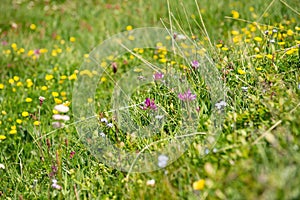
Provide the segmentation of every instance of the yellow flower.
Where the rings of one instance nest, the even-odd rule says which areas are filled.
[[[6,138],[6,136],[2,135],[0,135],[0,140],[5,140]]]
[[[126,28],[127,31],[129,31],[133,29],[134,28],[130,25],[129,24]]]
[[[30,27],[31,30],[35,30],[36,29],[36,25],[35,24],[31,24]]]
[[[257,47],[255,47],[254,50],[256,52],[260,52],[260,49]]]
[[[42,53],[47,53],[49,51],[47,49],[43,48],[41,48],[39,52]]]
[[[258,42],[261,42],[262,40],[262,38],[260,37],[254,37],[254,40]]]
[[[238,19],[239,17],[239,13],[237,11],[233,10],[231,12],[232,16],[234,19]]]
[[[16,126],[14,125],[12,126],[11,127],[12,130],[16,130]]]
[[[17,76],[15,76],[13,77],[14,81],[19,81],[20,78]]]
[[[107,79],[105,77],[101,77],[100,82],[105,82]]]
[[[1,83],[0,85],[0,89],[4,89],[4,84]]]
[[[59,95],[59,93],[57,92],[52,92],[52,96],[54,97],[58,97]]]
[[[87,99],[88,103],[92,103],[93,101],[93,99],[91,98],[89,98]]]
[[[238,69],[238,73],[242,75],[246,74],[246,72],[244,70],[240,69]]]
[[[285,42],[278,42],[278,45],[285,45]]]
[[[234,30],[230,32],[232,33],[230,34],[234,35],[238,35],[239,33],[239,32]]]
[[[56,50],[52,50],[51,52],[51,56],[56,57],[57,55],[57,51]]]
[[[256,69],[257,71],[261,71],[263,69],[261,67],[257,67]]]
[[[33,55],[34,53],[34,51],[33,50],[29,50],[27,54],[29,57]]]
[[[215,45],[217,46],[215,47],[220,48],[224,45],[220,43],[220,44]]]
[[[65,44],[65,40],[61,40],[60,43],[61,45]]]
[[[42,91],[46,91],[48,89],[47,86],[42,86],[41,89]]]
[[[32,102],[32,98],[27,97],[25,100],[27,102]]]
[[[273,59],[273,55],[269,54],[267,54],[266,57],[270,59]]]
[[[16,43],[12,43],[11,46],[16,52],[17,49],[17,44]]]
[[[31,82],[27,82],[27,86],[28,88],[32,86],[33,84],[33,82],[29,81]]]
[[[74,37],[70,37],[70,42],[75,42],[76,40],[76,38]]]
[[[205,184],[205,180],[204,179],[200,179],[200,180],[194,182],[193,185],[193,189],[196,190],[202,190],[204,188]]]
[[[45,76],[45,80],[49,81],[50,80],[54,78],[52,74],[48,74]]]
[[[288,37],[289,36],[292,36],[294,33],[290,28],[287,32]]]
[[[16,85],[19,87],[23,85],[22,82],[19,81]]]
[[[132,41],[133,40],[135,39],[134,36],[130,35],[129,37],[128,35],[128,39]]]
[[[9,131],[9,134],[16,134],[17,132],[17,130],[15,129],[13,129]]]
[[[62,102],[62,100],[58,98],[54,98],[55,103],[57,104],[61,104]]]
[[[226,47],[223,47],[221,49],[224,51],[226,51],[230,48]]]
[[[1,114],[4,115],[8,114],[5,112],[7,111],[2,110]]]
[[[25,112],[22,112],[22,116],[25,117],[29,116],[29,113],[27,111],[23,111]]]
[[[75,73],[69,76],[69,80],[76,80],[77,79],[77,75]]]
[[[57,114],[60,113],[56,110],[54,109],[52,110],[53,114]]]
[[[16,121],[19,125],[20,123],[21,125],[22,121],[21,119],[17,119]]]
[[[35,121],[34,120],[33,125],[38,126],[40,125],[40,121]]]

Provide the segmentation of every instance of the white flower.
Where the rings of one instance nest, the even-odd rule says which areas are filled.
[[[147,180],[146,185],[149,186],[154,186],[155,184],[155,180],[153,179],[149,180]]]
[[[108,123],[108,120],[106,118],[102,118],[99,120],[103,123]]]
[[[248,87],[243,86],[243,87],[240,88],[245,92],[249,91],[248,90]]]
[[[225,101],[222,100],[221,102],[215,104],[215,106],[218,107],[216,108],[220,110],[221,109],[227,105]]]
[[[113,126],[113,124],[112,123],[108,123],[107,126],[107,127],[112,128]]]
[[[64,113],[65,113],[69,111],[69,107],[62,104],[58,104],[60,105],[57,105],[53,108],[59,112]]]
[[[70,117],[67,115],[62,115],[56,114],[52,116],[54,120],[61,120],[66,121],[70,120]]]
[[[40,101],[44,101],[46,98],[42,96],[40,96],[39,99]]]
[[[4,164],[1,164],[0,162],[0,169],[5,169],[5,168]]]
[[[57,184],[57,180],[55,179],[52,180],[52,186],[51,184],[52,188],[60,190],[61,189],[63,188],[61,186]]]
[[[100,135],[99,136],[103,137],[103,139],[106,135],[102,132],[98,134]]]
[[[154,117],[157,119],[161,119],[165,116],[163,115],[158,115]]]
[[[158,158],[158,166],[161,168],[163,168],[167,166],[167,163],[169,158],[165,155],[160,155]]]
[[[64,127],[65,124],[60,122],[52,122],[53,129],[54,128],[60,128]]]

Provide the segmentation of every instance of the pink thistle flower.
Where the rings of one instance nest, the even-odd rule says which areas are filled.
[[[190,89],[189,88],[188,91],[184,93],[180,93],[178,94],[178,98],[183,101],[191,101],[196,99],[196,95],[191,93]]]

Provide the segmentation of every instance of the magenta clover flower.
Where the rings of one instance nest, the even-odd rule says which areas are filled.
[[[157,108],[157,106],[155,104],[154,99],[150,100],[150,98],[146,98],[145,103],[144,101],[144,106],[141,108],[144,110],[151,109],[152,110],[156,110]]]
[[[188,91],[184,93],[180,93],[178,94],[178,98],[183,101],[191,101],[196,99],[196,95],[191,93],[190,89],[189,88]]]
[[[159,80],[163,78],[164,76],[164,74],[162,73],[156,72],[153,76],[154,81],[155,80]]]
[[[191,66],[195,69],[197,69],[200,65],[198,61],[196,60],[194,60],[191,62]]]

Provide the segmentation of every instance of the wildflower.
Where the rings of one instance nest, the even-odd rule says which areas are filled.
[[[108,123],[107,126],[107,127],[112,128],[113,126],[113,124],[112,123]]]
[[[276,42],[275,39],[270,39],[269,42],[274,44]]]
[[[21,119],[17,119],[16,121],[19,125],[20,123],[21,125],[22,121]]]
[[[31,30],[35,30],[36,29],[36,25],[35,24],[31,24],[30,27]]]
[[[279,31],[277,29],[273,29],[272,31],[273,33],[277,33]]]
[[[0,163],[0,169],[5,169],[5,168],[4,164]]]
[[[261,42],[262,40],[262,38],[260,37],[254,37],[254,40],[258,42]]]
[[[6,136],[2,135],[0,135],[0,140],[5,140],[6,138]]]
[[[17,132],[17,130],[15,129],[13,129],[9,131],[9,134],[16,134]]]
[[[71,151],[73,152],[70,152],[70,159],[72,159],[74,157],[75,153],[75,151]]]
[[[65,124],[60,122],[52,122],[52,127],[55,128],[63,128]]]
[[[204,152],[206,155],[209,154],[210,150],[207,148],[205,148]]]
[[[57,110],[58,112],[65,113],[69,111],[69,107],[64,105],[65,104],[59,104],[60,105],[56,105],[54,108],[54,110]]]
[[[150,100],[150,98],[146,98],[145,102],[144,103],[144,107],[141,108],[144,110],[145,110],[149,108],[149,109],[156,110],[157,108],[157,106],[155,104],[154,99]]]
[[[0,89],[4,89],[4,84],[0,84]]]
[[[246,72],[244,70],[240,69],[238,69],[238,73],[242,75],[246,74]]]
[[[42,96],[39,97],[40,106],[42,106],[43,103],[46,98]]]
[[[57,180],[56,179],[52,179],[52,183],[51,187],[58,190],[62,189],[62,187],[61,186],[57,184]]]
[[[239,17],[239,13],[237,11],[233,10],[231,12],[232,16],[234,19],[238,19]]]
[[[148,186],[152,186],[152,188],[155,184],[155,180],[153,179],[149,180],[147,180],[146,185]]]
[[[39,126],[40,125],[40,121],[35,121],[32,123],[36,126]]]
[[[43,91],[45,91],[49,88],[46,86],[42,86],[41,89]]]
[[[106,135],[102,132],[100,132],[99,135],[100,136],[104,138]]]
[[[185,35],[174,33],[173,38],[179,40],[185,40],[187,37]]]
[[[103,123],[108,123],[108,120],[106,118],[102,118],[99,120]]]
[[[248,87],[243,86],[242,88],[241,86],[242,91],[247,92],[248,91]]]
[[[157,119],[161,119],[165,116],[162,115],[158,115],[154,117]]]
[[[45,79],[47,81],[51,80],[55,77],[51,74],[46,74]]]
[[[200,180],[194,182],[193,185],[193,189],[196,190],[202,190],[203,189],[205,184],[205,180],[204,179],[200,179]]]
[[[55,114],[52,116],[54,120],[61,120],[66,121],[70,120],[70,117],[67,115],[63,115]]]
[[[76,40],[76,38],[74,37],[70,37],[70,42],[75,42]]]
[[[164,74],[162,73],[157,72],[153,75],[153,79],[156,80],[162,79],[164,76]]]
[[[112,65],[113,72],[116,73],[117,71],[117,63],[115,62],[113,62]]]
[[[190,89],[188,89],[188,91],[182,94],[180,93],[178,94],[178,98],[183,101],[191,101],[196,99],[196,95],[191,93]]]
[[[134,28],[130,25],[128,25],[126,28],[127,31],[130,31]]]
[[[158,166],[161,168],[163,168],[167,166],[167,163],[169,158],[165,155],[160,155],[158,158]]]
[[[195,69],[197,69],[199,66],[200,65],[198,61],[197,60],[194,60],[191,62],[191,66]]]
[[[227,105],[225,101],[221,100],[223,101],[219,101],[221,102],[215,104],[215,106],[218,107],[216,108],[220,110],[221,109]]]
[[[29,98],[29,97],[24,100],[27,102],[32,102],[32,98]]]
[[[22,112],[22,116],[25,117],[29,116],[29,113],[27,111],[23,111],[25,112]]]

